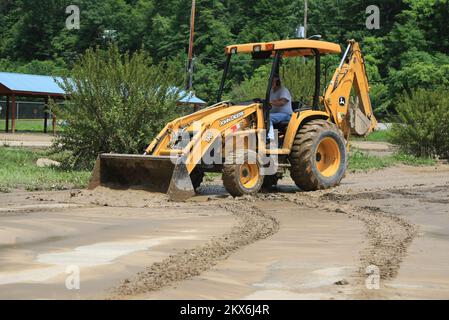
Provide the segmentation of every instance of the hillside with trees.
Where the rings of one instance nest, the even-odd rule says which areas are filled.
[[[28,73],[60,75],[69,72],[80,55],[92,47],[106,48],[110,42],[114,42],[122,52],[144,50],[155,64],[167,59],[177,60],[180,72],[184,72],[189,30],[190,0],[98,0],[1,0],[0,5],[0,70]],[[449,0],[309,0],[309,35],[321,34],[324,40],[345,44],[346,39],[354,38],[360,41],[367,60],[372,88],[372,99],[378,116],[394,111],[398,95],[409,94],[418,88],[431,89],[449,84]],[[277,1],[259,0],[198,0],[195,46],[195,69],[194,84],[197,95],[213,102],[220,78],[224,46],[236,43],[295,38],[295,29],[303,22],[303,0],[281,0]],[[65,26],[67,15],[64,10],[72,3],[80,7],[80,29],[68,30]],[[380,8],[380,30],[368,30],[365,25],[367,7],[374,4]],[[242,68],[234,79],[237,84],[245,79],[252,80],[254,70]]]

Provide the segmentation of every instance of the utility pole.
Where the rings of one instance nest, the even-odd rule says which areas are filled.
[[[308,0],[304,0],[304,39],[307,39],[307,32],[308,16]]]
[[[191,16],[190,27],[189,52],[188,50],[188,61],[187,74],[188,72],[187,83],[186,88],[189,93],[192,89],[193,85],[193,52],[194,40],[195,24],[196,2],[195,0],[192,0]]]
[[[307,32],[308,14],[308,0],[304,0],[304,39],[307,39]],[[304,55],[303,59],[303,63],[306,64],[306,58]]]

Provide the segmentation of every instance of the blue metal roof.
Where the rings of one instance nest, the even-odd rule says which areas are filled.
[[[180,103],[187,104],[191,104],[206,105],[206,102],[195,96],[196,95],[192,92],[187,93],[184,91],[180,91],[179,96],[182,97],[184,97],[177,101]]]
[[[63,95],[65,94],[64,90],[58,85],[57,81],[61,81],[62,79],[58,77],[45,76],[14,73],[0,72],[0,83],[7,88],[12,91],[28,92],[33,93],[41,93]]]

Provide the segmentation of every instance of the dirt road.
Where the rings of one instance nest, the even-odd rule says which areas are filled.
[[[0,133],[0,144],[11,147],[25,147],[41,149],[41,148],[45,149],[51,146],[54,136],[50,134],[38,133],[17,133],[13,134],[9,133]]]
[[[165,196],[134,190],[130,192],[107,190],[0,194],[0,298],[83,298],[216,299],[277,299],[432,298],[449,298],[449,206],[449,166],[441,165],[437,168],[396,167],[369,173],[348,175],[341,187],[331,190],[303,194],[284,178],[278,191],[235,200],[227,196],[218,180],[201,187],[200,195],[185,203],[167,203]],[[368,290],[366,284],[368,266],[378,268],[380,276],[379,289]],[[80,290],[68,290],[66,285],[74,274],[78,268],[80,277]]]

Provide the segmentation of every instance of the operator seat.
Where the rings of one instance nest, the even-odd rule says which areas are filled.
[[[297,113],[299,113],[306,110],[310,110],[313,108],[300,104],[302,103],[298,101],[294,101],[292,102],[292,106],[293,112],[292,117],[297,116]],[[284,121],[274,125],[274,129],[276,129],[280,132],[285,133],[286,130],[289,124],[289,121]]]

